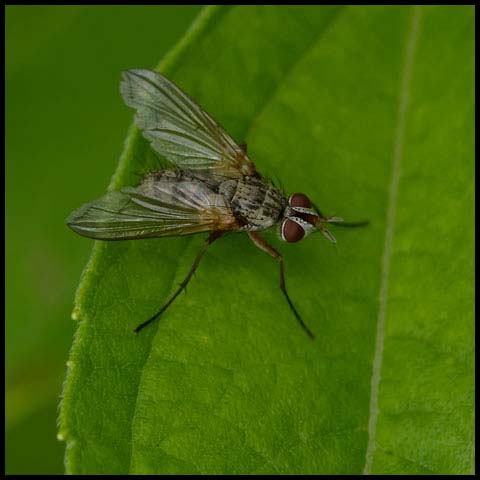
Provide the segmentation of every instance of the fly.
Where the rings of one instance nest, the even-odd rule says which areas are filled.
[[[322,232],[331,242],[336,240],[326,227],[330,224],[356,227],[367,222],[345,223],[338,217],[325,217],[304,193],[295,193],[287,197],[284,192],[262,177],[248,156],[246,144],[237,145],[221,126],[173,83],[161,74],[143,69],[133,69],[124,72],[120,90],[125,103],[136,110],[135,121],[152,148],[172,163],[175,168],[156,170],[145,175],[138,186],[110,192],[102,197],[75,210],[67,220],[67,225],[78,234],[98,240],[124,240],[183,235],[210,232],[180,287],[156,314],[135,328],[136,333],[159,317],[186,287],[209,246],[227,232],[246,232],[254,244],[279,262],[280,274],[280,287],[292,312],[306,333],[313,339],[313,334],[304,322],[288,295],[285,280],[283,256],[260,236],[259,232],[277,226],[281,239],[293,244],[313,232]]]

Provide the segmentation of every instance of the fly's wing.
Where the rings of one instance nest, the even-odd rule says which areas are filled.
[[[243,149],[200,107],[167,78],[158,73],[143,69],[132,69],[124,72],[120,90],[126,104],[136,109],[135,122],[156,151],[180,168],[208,174],[220,180],[239,178],[244,175],[254,175],[256,172],[254,164],[250,161]]]
[[[99,240],[120,240],[182,235],[219,230],[231,230],[236,228],[236,222],[231,210],[226,204],[223,196],[216,194],[201,183],[189,181],[178,182],[159,182],[152,186],[126,187],[119,191],[110,192],[99,199],[86,204],[71,214],[67,221],[67,225],[78,234]]]

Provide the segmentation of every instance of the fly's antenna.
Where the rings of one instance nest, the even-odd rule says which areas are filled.
[[[335,216],[324,218],[320,217],[316,224],[316,232],[320,232],[329,240],[333,243],[337,243],[336,239],[330,231],[326,227],[326,223],[343,227],[349,227],[349,228],[365,226],[369,223],[367,220],[356,222],[345,222],[342,217]]]
[[[326,222],[338,226],[350,228],[360,227],[365,226],[369,224],[369,220],[365,220],[354,222],[347,222],[341,217],[333,216],[326,218],[315,204],[312,201],[312,205],[315,209],[321,218],[324,218]]]

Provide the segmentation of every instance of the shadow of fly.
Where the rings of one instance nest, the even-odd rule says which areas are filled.
[[[146,174],[137,187],[125,187],[118,191],[113,191],[73,212],[67,220],[67,225],[78,234],[98,240],[124,240],[183,235],[210,232],[194,261],[190,270],[174,294],[157,313],[134,329],[137,333],[163,314],[187,285],[209,246],[228,232],[246,232],[253,244],[278,261],[280,272],[280,288],[293,314],[306,333],[313,339],[313,334],[304,322],[291,300],[286,288],[283,256],[261,237],[259,232],[278,225],[281,240],[291,243],[297,242],[312,232],[320,232],[334,243],[334,238],[327,228],[329,224],[352,227],[363,225],[367,222],[347,223],[338,217],[325,217],[304,193],[295,193],[287,197],[282,191],[263,178],[247,155],[246,143],[238,145],[213,118],[169,80],[158,73],[143,69],[134,69],[124,72],[120,90],[126,104],[136,109],[135,122],[153,149],[172,163],[175,168],[158,170]]]

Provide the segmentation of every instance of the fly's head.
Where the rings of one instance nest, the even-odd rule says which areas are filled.
[[[326,218],[321,213],[312,203],[306,195],[301,193],[294,193],[289,197],[288,204],[284,211],[283,219],[280,228],[281,238],[288,243],[294,243],[299,241],[310,233],[319,231],[325,235],[331,242],[336,243],[336,239],[328,230],[326,226],[329,223],[339,223],[344,220],[339,217],[332,217]]]

